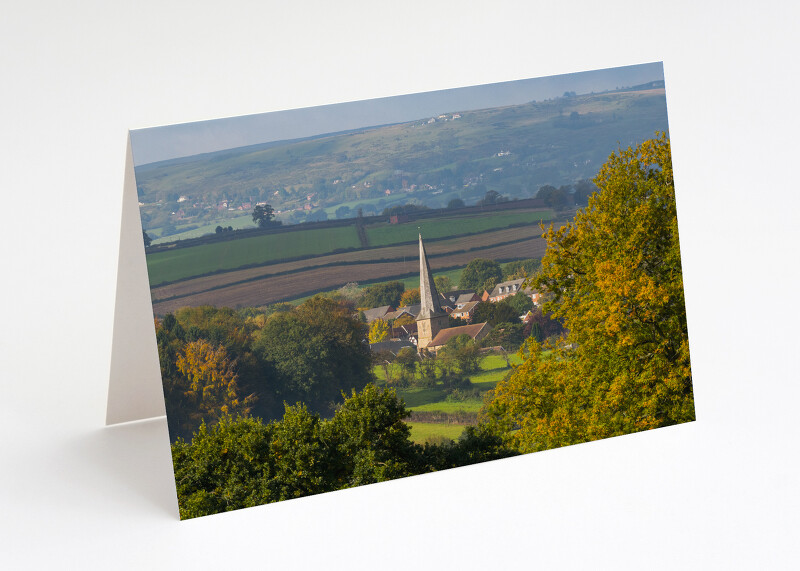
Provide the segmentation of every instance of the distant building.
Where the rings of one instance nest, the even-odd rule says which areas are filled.
[[[436,336],[426,346],[428,350],[436,352],[447,344],[450,339],[465,334],[470,336],[473,340],[477,341],[484,338],[491,330],[491,326],[486,322],[449,328],[440,330]]]
[[[418,341],[417,345],[419,350],[426,348],[438,333],[449,326],[449,318],[446,312],[441,308],[439,295],[432,277],[423,242],[420,234],[419,239],[420,273],[420,296],[421,308],[416,320],[418,328]]]
[[[420,233],[419,238],[420,272],[420,294],[421,308],[416,318],[417,330],[417,350],[429,349],[435,351],[452,337],[462,334],[467,334],[475,340],[483,338],[491,328],[487,323],[483,323],[451,328],[449,326],[449,317],[447,313],[442,307],[442,298],[438,293],[432,276],[422,238]],[[447,292],[451,295],[456,292]]]
[[[482,301],[478,300],[479,301],[470,301],[462,305],[461,308],[458,308],[452,311],[450,315],[455,318],[461,319],[468,322],[472,320],[472,315],[476,307]]]
[[[409,221],[409,219],[408,215],[402,214],[398,215],[394,215],[390,216],[390,223],[393,224],[397,224],[404,223]]]
[[[391,306],[388,305],[370,309],[363,312],[367,323],[370,323],[375,320],[380,318],[382,319],[386,319],[386,315],[395,310]]]
[[[481,300],[486,301],[497,302],[514,295],[520,292],[522,292],[529,296],[535,304],[538,304],[541,294],[537,291],[529,287],[523,287],[523,283],[526,281],[525,277],[500,283],[493,288],[491,292],[484,292]]]

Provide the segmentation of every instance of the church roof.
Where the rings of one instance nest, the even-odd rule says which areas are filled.
[[[472,339],[476,339],[480,335],[489,331],[492,327],[487,323],[479,323],[475,324],[455,327],[440,330],[428,346],[431,348],[443,346],[452,338],[462,334],[468,334]]]
[[[440,303],[440,297],[436,289],[431,273],[421,235],[420,233],[419,238],[420,274],[420,299],[421,309],[417,316],[417,320],[430,318],[446,314],[442,309]]]

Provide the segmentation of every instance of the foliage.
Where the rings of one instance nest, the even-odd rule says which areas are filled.
[[[459,284],[460,288],[474,291],[481,292],[485,289],[491,291],[498,282],[502,281],[503,275],[500,264],[492,260],[479,258],[475,258],[469,262],[462,272]]]
[[[521,260],[509,262],[502,266],[503,276],[503,281],[507,281],[515,279],[531,277],[541,266],[541,259],[527,259],[525,260]]]
[[[450,291],[453,287],[452,281],[446,274],[441,276],[434,276],[434,283],[437,289],[440,293],[444,293]]]
[[[149,247],[151,245],[152,241],[151,237],[146,233],[148,232],[143,231],[143,239],[145,248]]]
[[[274,218],[274,209],[268,204],[263,205],[256,205],[253,211],[252,216],[253,222],[257,224],[260,227],[266,227],[270,225],[270,221]]]
[[[447,205],[448,210],[449,209],[453,209],[464,208],[465,204],[463,200],[459,198],[454,198],[449,201]]]
[[[369,333],[368,335],[369,343],[378,343],[388,339],[389,331],[389,324],[383,319],[379,318],[372,321],[369,325]]]
[[[528,311],[532,310],[534,306],[531,297],[524,292],[520,291],[514,295],[507,298],[502,301],[507,301],[508,303],[513,309],[517,316],[525,315]]]
[[[399,303],[401,307],[405,307],[416,304],[420,303],[420,288],[413,288],[411,289],[405,290],[400,299]]]
[[[354,316],[346,306],[320,296],[315,296],[289,312],[277,313],[270,318],[262,329],[255,334],[253,350],[272,372],[274,390],[281,399],[290,402],[302,401],[315,411],[326,412],[338,398],[341,391],[353,387],[359,389],[365,386],[372,378],[370,371],[371,358],[368,345],[362,341],[366,336],[366,326]]]
[[[544,308],[563,320],[569,331],[562,341],[553,345],[549,354],[533,339],[525,347],[525,362],[497,386],[483,416],[518,450],[527,452],[634,432],[694,420],[694,407],[670,149],[665,133],[637,147],[619,151],[611,156],[594,180],[601,190],[590,198],[588,207],[577,214],[574,221],[558,231],[551,228],[544,234],[549,244],[536,285],[547,288],[554,297]]]
[[[172,445],[172,451],[181,518],[184,519],[401,477],[430,470],[419,462],[419,450],[409,439],[410,428],[402,421],[408,414],[392,389],[385,391],[370,385],[359,392],[353,392],[336,411],[332,419],[324,420],[301,405],[287,406],[283,418],[268,424],[253,418],[225,416],[213,427],[203,424],[190,442],[180,439]]]
[[[468,374],[478,371],[480,363],[482,357],[479,345],[468,334],[461,334],[450,339],[442,349],[440,349],[437,355],[437,359],[443,362],[449,370],[448,365],[455,365],[462,374]]]
[[[494,347],[501,346],[507,351],[517,351],[524,341],[524,326],[521,322],[513,323],[505,322],[493,327],[491,331],[481,341],[482,347]]]
[[[472,323],[478,323],[487,322],[494,327],[499,323],[515,323],[519,322],[519,315],[511,302],[509,297],[498,302],[484,302],[480,303],[475,307],[472,318]]]
[[[361,306],[367,308],[374,308],[389,305],[387,306],[397,307],[405,288],[404,284],[399,281],[391,281],[366,287],[363,292],[360,302]]]
[[[411,347],[403,347],[398,352],[394,362],[400,366],[401,370],[401,375],[404,377],[408,377],[413,376],[417,366],[418,358],[416,350]]]

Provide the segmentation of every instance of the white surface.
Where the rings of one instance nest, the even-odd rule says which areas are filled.
[[[42,568],[461,568],[791,568],[798,559],[798,387],[796,294],[800,205],[795,180],[798,146],[796,8],[716,2],[648,3],[617,1],[576,3],[486,2],[253,2],[19,3],[5,7],[0,21],[2,250],[4,264],[0,386],[0,566],[7,569]],[[178,523],[164,421],[104,428],[126,135],[127,129],[651,61],[664,60],[680,222],[698,421],[692,424],[478,466]]]

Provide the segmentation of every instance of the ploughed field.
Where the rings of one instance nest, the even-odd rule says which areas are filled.
[[[235,307],[257,306],[299,298],[318,292],[335,289],[349,282],[368,283],[419,273],[417,243],[406,243],[317,256],[295,261],[266,263],[256,266],[232,269],[185,279],[151,288],[155,314],[162,315],[184,306],[208,305]],[[425,245],[433,271],[465,266],[474,258],[488,258],[500,261],[540,257],[544,254],[545,244],[541,237],[540,220],[549,218],[549,212],[535,211],[522,211],[471,217],[464,219],[437,219],[411,222],[382,228],[368,227],[367,231],[382,230],[381,240],[393,235],[395,240],[405,240],[409,231],[416,238],[417,226],[429,226],[422,236],[432,235]],[[192,250],[224,245],[228,249],[235,249],[236,243],[270,237],[262,236],[216,244],[202,245],[183,250]],[[455,238],[447,238],[448,234],[466,233],[484,228],[488,224],[507,226]],[[200,252],[188,252],[187,256],[198,259]],[[211,256],[220,256],[219,248],[213,248]],[[520,218],[525,225],[508,228],[508,224],[520,224]],[[302,232],[286,232],[286,236],[302,234]],[[329,247],[331,243],[323,241],[320,247]],[[252,243],[244,243],[243,247],[252,248]],[[182,250],[176,249],[172,254],[179,254]]]

